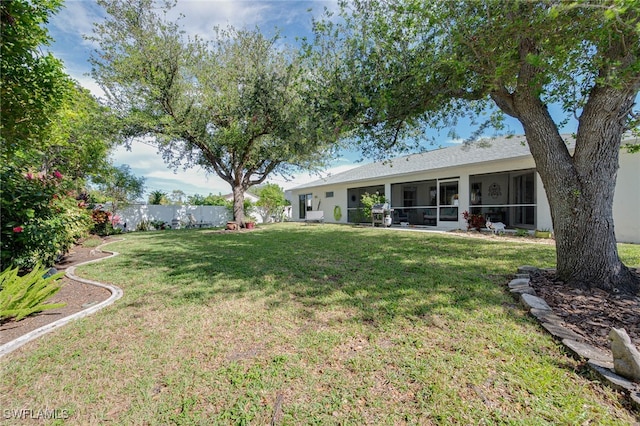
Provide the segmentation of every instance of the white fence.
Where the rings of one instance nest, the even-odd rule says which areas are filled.
[[[189,224],[189,215],[192,214],[195,218],[196,226],[210,227],[223,226],[229,221],[233,219],[231,213],[226,207],[220,206],[202,206],[180,205],[151,205],[142,204],[138,205],[131,205],[117,213],[121,218],[121,222],[119,226],[129,231],[135,231],[139,224],[144,221],[162,221],[171,226],[182,228]]]

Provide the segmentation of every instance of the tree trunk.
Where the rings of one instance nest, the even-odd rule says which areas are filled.
[[[244,205],[244,195],[245,189],[243,185],[236,183],[235,182],[232,188],[233,196],[233,211],[234,221],[239,224],[240,228],[245,226]]]
[[[639,279],[619,260],[613,221],[613,199],[619,162],[619,154],[625,116],[633,101],[633,96],[620,103],[620,94],[609,88],[595,90],[584,109],[579,124],[574,155],[571,156],[545,106],[539,102],[518,102],[518,117],[523,125],[529,146],[544,186],[550,206],[557,249],[557,277],[570,284],[584,288],[599,288],[612,293],[638,294],[640,287]]]
[[[557,258],[557,277],[568,283],[582,288],[599,288],[612,293],[638,293],[638,282],[618,257],[617,242],[615,237],[612,206],[618,165],[619,139],[617,144],[610,139],[605,140],[602,135],[590,134],[577,139],[577,143],[594,147],[598,154],[588,169],[581,169],[575,166],[578,161],[574,156],[574,167],[570,174],[555,171],[540,174],[547,175],[545,188],[550,187],[552,181],[563,183],[557,189],[547,190],[551,211],[556,242]]]

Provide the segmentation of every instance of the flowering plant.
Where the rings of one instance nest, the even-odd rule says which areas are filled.
[[[479,214],[472,214],[465,210],[462,214],[463,218],[467,221],[467,230],[484,228],[486,224],[486,220],[483,215]]]
[[[4,269],[10,266],[16,266],[23,270],[28,270],[37,264],[52,265],[57,257],[67,251],[77,239],[86,234],[89,228],[90,220],[86,209],[79,207],[78,202],[70,191],[70,184],[59,171],[47,174],[43,173],[24,172],[16,167],[5,165],[0,170],[1,185],[0,196],[2,215],[0,269]]]
[[[120,232],[120,230],[114,227],[121,222],[120,216],[109,211],[102,210],[102,205],[98,205],[91,213],[91,216],[93,223],[92,233],[98,235],[103,236],[115,234]]]

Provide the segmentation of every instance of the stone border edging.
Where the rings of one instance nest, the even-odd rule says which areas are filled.
[[[107,299],[97,304],[41,327],[0,346],[0,357],[10,353],[21,346],[70,322],[90,315],[112,304],[123,296],[123,290],[116,286],[82,278],[75,275],[75,267],[104,260],[117,256],[120,253],[113,251],[103,251],[111,255],[102,258],[89,260],[67,268],[65,276],[72,280],[99,287],[104,288],[111,292],[111,296]],[[124,241],[120,239],[101,244],[94,249],[102,252],[101,247],[114,242]]]
[[[564,326],[562,318],[556,315],[548,304],[541,298],[537,296],[535,290],[530,284],[530,274],[539,271],[537,267],[527,266],[520,266],[516,278],[510,281],[508,285],[510,291],[520,302],[540,323],[551,335],[561,341],[567,350],[579,359],[586,361],[588,367],[606,384],[615,389],[624,391],[629,397],[631,403],[636,409],[640,409],[640,385],[616,374],[613,367],[613,356],[611,351],[604,351],[589,344],[581,336]]]

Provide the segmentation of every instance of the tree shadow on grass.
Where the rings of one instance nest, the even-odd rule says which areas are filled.
[[[214,233],[202,231],[156,233],[130,246],[125,243],[122,256],[114,261],[114,267],[138,271],[152,270],[153,283],[141,284],[140,289],[130,289],[134,294],[133,304],[150,297],[160,298],[168,305],[207,305],[213,300],[241,297],[265,300],[267,306],[272,309],[295,305],[304,316],[319,310],[344,309],[354,312],[356,320],[380,322],[400,316],[419,317],[450,309],[472,310],[504,303],[504,289],[489,277],[502,276],[506,280],[518,265],[543,261],[550,263],[555,257],[554,248],[442,236],[426,233],[402,233],[389,231],[326,225],[317,227],[275,227],[247,233]]]

